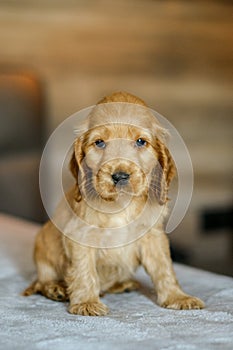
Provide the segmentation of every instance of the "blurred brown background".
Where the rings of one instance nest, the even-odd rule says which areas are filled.
[[[175,259],[200,267],[227,274],[232,274],[232,232],[230,227],[232,218],[232,115],[231,111],[232,83],[232,6],[230,1],[170,1],[136,0],[75,0],[0,0],[0,168],[0,211],[38,221],[45,220],[38,192],[38,164],[43,147],[48,136],[61,121],[80,109],[94,104],[103,96],[117,90],[126,90],[141,97],[154,109],[171,121],[183,137],[190,152],[195,174],[195,184],[193,197],[190,208],[184,220],[171,236]]]

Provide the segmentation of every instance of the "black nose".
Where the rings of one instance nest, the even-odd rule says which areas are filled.
[[[114,184],[124,185],[127,184],[128,180],[130,175],[124,172],[117,172],[113,174],[112,177]]]

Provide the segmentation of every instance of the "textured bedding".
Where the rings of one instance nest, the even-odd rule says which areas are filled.
[[[149,278],[141,268],[136,275],[142,286],[139,291],[117,295],[106,295],[103,299],[110,309],[110,315],[102,317],[88,317],[72,315],[67,312],[67,307],[65,303],[54,302],[39,295],[34,295],[27,298],[20,296],[20,292],[31,282],[35,273],[35,268],[32,261],[32,253],[35,234],[38,229],[37,225],[3,215],[0,216],[0,348],[5,350],[50,349],[62,350],[81,349],[89,350],[120,349],[143,349],[147,350],[178,349],[192,350],[199,349],[233,349],[233,279],[225,276],[218,275],[184,266],[175,264],[175,268],[179,280],[184,290],[203,299],[206,304],[205,310],[178,311],[162,309],[155,304],[155,296]]]

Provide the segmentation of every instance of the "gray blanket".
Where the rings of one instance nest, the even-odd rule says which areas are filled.
[[[6,350],[15,349],[19,350],[40,349],[52,350],[91,349],[99,350],[116,349],[174,350],[217,349],[221,350],[233,348],[233,279],[184,266],[175,264],[177,275],[184,290],[203,299],[206,304],[205,310],[177,311],[163,309],[156,305],[152,285],[149,278],[141,268],[135,277],[141,282],[142,287],[139,291],[117,295],[105,295],[103,301],[110,307],[110,315],[103,317],[89,317],[77,316],[69,314],[65,303],[54,302],[39,295],[35,295],[27,298],[20,296],[20,293],[34,277],[35,270],[32,260],[33,242],[38,226],[0,214],[0,348]]]

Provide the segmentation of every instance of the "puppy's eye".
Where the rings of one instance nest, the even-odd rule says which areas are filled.
[[[142,147],[146,145],[147,143],[147,141],[141,138],[138,138],[136,141],[136,146],[138,147]]]
[[[104,141],[100,139],[99,139],[94,142],[97,147],[102,149],[106,147],[106,145]]]

